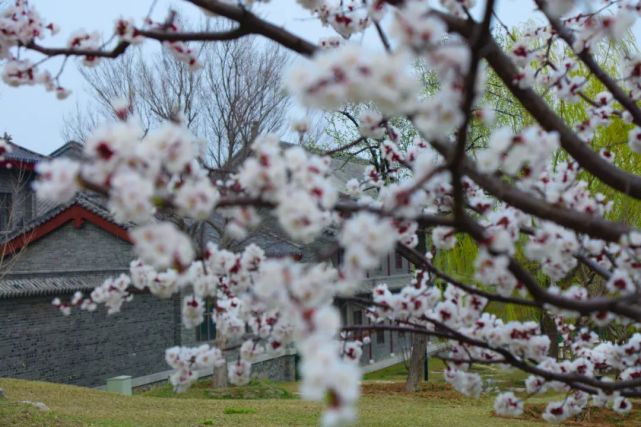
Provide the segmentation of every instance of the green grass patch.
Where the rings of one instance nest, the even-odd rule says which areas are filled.
[[[294,392],[296,385],[287,383],[280,383],[264,380],[259,380],[253,381],[244,386],[233,386],[222,388],[212,388],[211,380],[206,379],[198,381],[187,390],[181,393],[176,393],[170,384],[164,384],[156,386],[139,394],[143,396],[165,398],[192,399],[236,399],[241,400],[264,399],[291,399],[295,397]]]
[[[404,381],[407,379],[408,369],[405,363],[399,363],[364,375],[363,379],[367,381]],[[440,359],[430,358],[428,362],[429,380],[430,381],[442,382],[443,378],[442,374],[444,369],[444,364]]]
[[[256,409],[250,408],[249,408],[228,407],[223,410],[223,413],[228,415],[239,414],[252,414],[256,413]]]
[[[529,375],[521,371],[513,368],[502,368],[496,365],[475,365],[470,371],[479,373],[482,377],[486,386],[493,385],[501,389],[514,388],[524,388],[524,382]]]
[[[490,386],[502,388],[510,388],[515,387],[520,388],[524,387],[524,382],[528,375],[516,369],[504,369],[494,365],[478,365],[474,365],[471,371],[479,373],[483,378],[486,386]],[[406,382],[408,371],[405,363],[400,363],[383,369],[369,373],[364,375],[364,380],[369,381],[398,382]],[[444,383],[443,372],[445,369],[445,364],[440,359],[430,358],[428,364],[429,376],[428,382],[438,384]]]
[[[407,373],[408,371],[406,365],[403,363],[398,363],[400,364],[393,365],[383,369],[368,373],[363,376],[363,379],[367,381],[388,381],[401,380],[407,377]]]
[[[52,426],[79,427],[83,425],[80,420],[72,416],[63,416],[51,411],[43,411],[31,405],[17,402],[12,402],[3,397],[0,401],[0,426]]]

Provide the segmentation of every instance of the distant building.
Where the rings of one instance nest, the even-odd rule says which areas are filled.
[[[167,370],[163,349],[181,342],[179,299],[160,300],[147,294],[136,295],[130,305],[118,315],[108,317],[103,309],[93,313],[76,311],[69,317],[62,316],[50,303],[55,296],[67,297],[76,290],[89,291],[109,277],[126,272],[133,255],[126,227],[115,223],[96,195],[80,194],[67,204],[55,206],[39,205],[31,189],[35,163],[50,156],[43,156],[13,144],[13,149],[0,169],[0,200],[7,201],[1,208],[4,240],[0,286],[0,376],[43,380],[93,386],[104,384],[107,378],[120,374],[127,374],[136,377]],[[51,158],[62,155],[77,156],[80,152],[80,144],[69,143],[52,153]]]
[[[36,162],[61,156],[81,158],[82,144],[70,141],[46,157],[12,143],[13,150],[0,164],[0,233],[3,245],[0,250],[0,377],[32,379],[92,386],[104,385],[108,378],[124,374],[134,376],[134,385],[166,380],[168,367],[164,359],[164,349],[176,345],[191,345],[212,340],[215,336],[215,325],[207,321],[194,331],[181,327],[180,296],[165,300],[140,292],[115,315],[107,316],[103,306],[93,313],[76,310],[67,318],[50,304],[55,296],[67,298],[77,290],[89,292],[109,277],[128,272],[129,263],[134,257],[126,226],[115,222],[107,209],[103,197],[83,192],[64,205],[48,205],[37,202],[31,189]],[[307,261],[314,260],[322,242],[304,247],[287,239],[271,216],[249,239],[264,248],[269,256],[290,256]],[[408,342],[401,334],[380,332],[373,335],[370,344],[364,346],[363,362],[387,360],[391,354],[401,355]],[[392,286],[408,281],[409,275],[408,262],[392,253],[362,286],[364,292],[382,280]],[[283,356],[264,360],[254,367],[255,375],[275,379],[294,379],[294,358],[291,352]],[[338,159],[334,164],[336,180],[344,182],[362,171],[364,166]],[[345,321],[350,324],[367,324],[367,319],[361,308],[352,304],[338,302]]]

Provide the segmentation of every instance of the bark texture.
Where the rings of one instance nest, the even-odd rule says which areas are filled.
[[[412,347],[409,365],[409,370],[407,380],[405,386],[405,390],[409,392],[414,392],[419,391],[424,377],[424,369],[425,355],[427,343],[427,336],[420,334],[412,334]]]

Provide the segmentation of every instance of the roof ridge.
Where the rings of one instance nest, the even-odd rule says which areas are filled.
[[[83,193],[77,193],[71,200],[65,203],[54,206],[41,214],[33,218],[21,227],[8,233],[0,239],[0,245],[9,243],[11,241],[29,233],[67,211],[76,205],[98,216],[104,220],[124,229],[130,228],[131,224],[121,224],[114,220],[108,209],[93,200],[87,195]]]
[[[23,150],[40,157],[47,158],[48,156],[46,155],[27,148],[12,141],[10,141],[9,144],[13,146],[17,147]]]
[[[71,146],[79,146],[81,149],[84,145],[81,142],[73,140],[69,140],[57,148],[52,151],[48,156],[49,157],[56,157],[57,154],[64,149]]]
[[[128,272],[129,268],[123,267],[122,268],[100,269],[75,270],[47,271],[8,271],[4,274],[0,274],[0,280],[19,279],[23,277],[38,277],[40,278],[54,276],[64,276],[70,274],[77,275],[102,275],[106,274]]]

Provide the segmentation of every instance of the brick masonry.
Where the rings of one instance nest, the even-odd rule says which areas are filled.
[[[16,254],[10,265],[10,273],[41,272],[53,273],[58,272],[89,271],[127,269],[130,262],[134,257],[131,244],[113,235],[90,223],[85,223],[79,228],[75,228],[73,224],[68,223],[43,238],[29,244],[26,249]]]
[[[295,357],[292,355],[286,355],[254,364],[252,366],[252,378],[257,379],[267,379],[279,381],[293,381],[296,377],[296,372]]]
[[[76,311],[69,317],[62,316],[50,303],[51,297],[19,298],[0,301],[0,316],[3,326],[0,332],[0,377],[9,377],[67,383],[88,386],[104,385],[107,378],[119,375],[140,376],[169,369],[164,360],[164,350],[174,344],[176,323],[173,300],[162,300],[147,294],[138,294],[120,313],[108,316],[103,308],[93,313]]]
[[[164,360],[164,350],[174,345],[195,345],[195,331],[183,328],[180,319],[180,304],[178,299],[162,300],[148,294],[136,294],[132,302],[124,304],[121,313],[107,316],[103,306],[95,314],[76,310],[67,318],[51,305],[52,296],[26,297],[0,300],[0,376],[68,383],[89,386],[103,386],[108,378],[118,375],[144,376],[158,372],[166,371],[169,367]],[[130,244],[89,223],[84,223],[80,229],[68,224],[30,245],[11,260],[9,274],[59,273],[61,278],[71,275],[76,271],[92,271],[125,269],[134,255]],[[285,356],[255,364],[254,377],[287,380],[293,380],[295,373],[293,356]]]
[[[52,296],[26,297],[0,300],[0,376],[68,383],[89,386],[104,385],[107,378],[118,375],[142,376],[169,369],[164,358],[164,350],[180,342],[181,335],[178,299],[162,300],[147,294],[136,294],[132,302],[126,303],[120,313],[108,316],[103,306],[93,313],[76,310],[67,318],[51,305]],[[134,254],[130,244],[89,223],[76,228],[70,223],[31,244],[9,261],[9,274],[24,274],[40,272],[59,273],[62,280],[75,272],[126,269]]]

